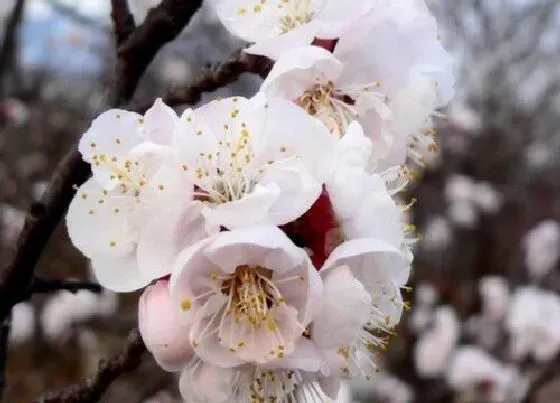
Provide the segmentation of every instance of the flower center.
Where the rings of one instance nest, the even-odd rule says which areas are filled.
[[[309,115],[316,117],[322,121],[329,129],[331,133],[341,137],[344,133],[349,123],[358,117],[358,113],[354,107],[354,100],[336,89],[333,82],[330,81],[326,83],[317,83],[311,88],[305,91],[301,97],[296,100],[296,103],[306,110]]]
[[[271,280],[273,271],[260,266],[254,266],[242,265],[237,267],[234,273],[229,277],[223,280],[221,287],[221,292],[229,297],[228,303],[225,313],[226,316],[233,315],[236,322],[246,321],[255,328],[266,326],[269,330],[274,331],[277,325],[274,318],[270,313],[271,308],[284,302],[284,299]]]
[[[286,33],[300,26],[310,22],[313,19],[314,15],[311,4],[312,0],[282,0],[284,1],[278,6],[286,9],[286,14],[280,18],[280,29],[282,34]]]

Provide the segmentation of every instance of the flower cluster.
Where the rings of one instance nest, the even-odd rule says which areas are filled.
[[[98,117],[81,139],[79,148],[85,161],[91,163],[93,175],[78,191],[68,211],[67,224],[71,240],[90,260],[99,283],[113,291],[124,292],[145,288],[139,302],[139,327],[147,347],[163,369],[181,372],[180,390],[191,401],[210,402],[321,401],[337,395],[342,379],[373,376],[377,368],[375,354],[384,348],[405,307],[401,293],[409,277],[414,237],[402,214],[410,205],[400,205],[394,197],[413,176],[406,157],[423,164],[422,152],[434,149],[432,118],[449,99],[453,88],[448,56],[438,41],[435,22],[425,4],[415,1],[358,1],[349,9],[346,2],[335,0],[224,0],[216,4],[220,20],[233,33],[254,44],[246,51],[270,56],[276,62],[257,95],[250,99],[239,97],[216,100],[194,110],[188,108],[179,116],[159,99],[144,115],[112,109]]]

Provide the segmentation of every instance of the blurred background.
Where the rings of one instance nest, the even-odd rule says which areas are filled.
[[[340,402],[419,403],[489,402],[522,403],[535,380],[546,380],[536,393],[531,392],[531,402],[560,403],[560,115],[560,1],[556,0],[442,0],[429,2],[440,22],[442,39],[457,58],[457,95],[439,129],[439,150],[421,176],[407,191],[417,199],[410,217],[422,239],[416,246],[409,310],[388,350],[378,357],[383,369],[375,379],[348,384]],[[0,268],[9,261],[28,206],[40,197],[57,164],[97,114],[107,108],[114,66],[114,51],[108,0],[1,0],[0,13]],[[120,352],[129,330],[136,325],[137,295],[93,294],[83,290],[75,295],[64,292],[34,297],[32,301],[18,304],[14,309],[7,364],[6,402],[26,402],[38,397],[43,391],[76,382],[95,371],[99,359]],[[177,41],[165,46],[140,83],[135,99],[144,105],[171,88],[187,83],[207,66],[224,59],[244,44],[225,33],[206,3]],[[175,379],[146,358],[140,369],[114,382],[102,402],[178,403]],[[62,224],[45,252],[38,267],[38,274],[87,280],[91,276],[86,261],[71,245]],[[221,96],[254,94],[260,82],[256,76],[244,75],[234,85],[204,96],[203,102]],[[130,1],[138,23],[157,0]]]

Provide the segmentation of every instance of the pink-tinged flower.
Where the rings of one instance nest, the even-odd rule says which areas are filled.
[[[152,354],[159,365],[167,371],[180,371],[188,362],[192,356],[193,350],[188,337],[190,328],[188,324],[181,320],[180,312],[173,303],[170,295],[169,280],[160,280],[146,288],[140,298],[138,311],[139,329],[147,348]]]
[[[222,367],[233,367],[248,363],[274,365],[278,367],[290,365],[303,334],[312,317],[315,299],[321,291],[322,284],[317,273],[305,251],[295,246],[282,231],[274,227],[253,227],[224,232],[184,250],[177,259],[171,278],[171,293],[177,307],[181,307],[185,313],[185,320],[191,323],[190,339],[198,356],[206,362]]]
[[[300,370],[279,368],[269,369],[255,365],[249,364],[233,368],[225,368],[204,362],[198,359],[193,359],[181,374],[179,385],[181,395],[191,403],[212,403],[281,402],[290,401],[314,403],[321,403],[329,401],[324,389],[330,386],[319,380],[316,374]]]
[[[338,0],[269,0],[265,1],[227,0],[221,0],[217,5],[217,12],[220,19],[227,29],[233,34],[245,40],[254,44],[245,51],[250,53],[263,55],[276,59],[283,53],[297,47],[311,44],[315,38],[331,40],[336,40],[345,29],[374,7],[377,1],[367,0],[354,0],[350,8],[346,2]]]
[[[331,369],[330,376],[349,379],[361,375],[369,378],[375,373],[376,365],[373,360],[374,353],[385,348],[386,340],[400,319],[404,305],[400,290],[407,282],[410,269],[410,261],[403,252],[391,245],[377,239],[355,239],[344,243],[333,251],[319,272],[324,282],[324,291],[320,306],[310,328],[310,337],[315,346],[322,351]]]
[[[453,94],[452,60],[439,41],[435,21],[423,1],[406,0],[401,2],[382,1],[356,23],[342,33],[332,53],[319,47],[309,46],[294,48],[282,54],[263,84],[262,90],[270,97],[280,97],[293,100],[324,123],[335,136],[342,136],[351,122],[356,119],[361,123],[367,136],[373,141],[376,153],[377,164],[384,166],[403,164],[407,155],[422,163],[424,151],[436,149],[433,140],[432,118],[437,109],[448,103]]]
[[[196,110],[187,110],[182,117],[178,133],[179,165],[183,178],[194,185],[196,199],[202,203],[202,214],[211,225],[231,229],[256,225],[282,225],[296,219],[309,209],[318,197],[332,167],[335,143],[323,126],[290,102],[279,99],[268,103],[263,97],[249,99],[235,97],[212,102]]]
[[[169,265],[178,249],[205,236],[206,230],[200,217],[200,207],[192,203],[193,187],[181,177],[180,172],[172,163],[174,159],[174,133],[179,120],[174,112],[158,99],[152,108],[143,116],[127,111],[114,109],[105,112],[96,119],[80,141],[79,148],[83,158],[92,165],[93,177],[80,187],[69,208],[67,222],[70,239],[77,248],[92,261],[93,270],[99,282],[104,286],[115,291],[129,291],[146,286],[150,281],[169,274]]]

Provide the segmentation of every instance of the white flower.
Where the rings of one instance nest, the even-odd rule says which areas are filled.
[[[94,120],[90,128],[82,137],[79,148],[83,158],[92,165],[93,177],[80,187],[69,208],[67,219],[68,232],[74,245],[91,260],[94,273],[101,285],[115,291],[130,291],[145,286],[151,281],[169,273],[168,265],[176,252],[190,242],[199,239],[205,235],[198,205],[189,202],[192,198],[192,185],[184,181],[175,165],[168,164],[173,160],[173,138],[178,119],[174,111],[158,100],[143,117],[135,113],[121,110],[109,110]]]
[[[421,244],[422,247],[429,251],[440,251],[445,249],[453,241],[453,231],[449,221],[445,217],[438,215],[429,218],[424,230],[423,237]]]
[[[250,99],[235,97],[212,102],[194,111],[188,110],[183,114],[177,137],[180,143],[180,167],[185,179],[193,183],[196,189],[195,197],[203,202],[202,214],[213,225],[231,229],[253,225],[282,225],[296,219],[309,209],[321,193],[322,185],[330,172],[335,144],[323,126],[288,101],[278,100],[268,103],[261,97]]]
[[[10,332],[9,335],[9,339],[10,343],[18,344],[26,342],[33,336],[35,328],[35,312],[33,306],[29,303],[23,302],[15,305],[12,309],[11,315],[12,315]]]
[[[474,203],[476,203],[481,210],[487,213],[496,213],[500,208],[502,204],[502,196],[496,189],[492,187],[490,183],[486,182],[479,182],[474,185],[473,194]]]
[[[532,287],[518,288],[513,296],[510,308],[506,318],[506,327],[512,338],[512,351],[515,357],[521,359],[531,354],[536,360],[543,361],[551,360],[560,349],[560,297],[555,294]]]
[[[332,175],[327,181],[326,186],[336,219],[341,227],[344,239],[367,238],[373,238],[382,240],[398,248],[405,244],[405,235],[402,211],[392,198],[387,186],[386,176],[382,174],[368,174],[367,167],[372,150],[371,141],[364,136],[362,129],[357,122],[353,122],[348,128],[346,135],[337,144],[337,154]]]
[[[311,339],[323,353],[331,368],[331,376],[349,378],[359,375],[370,377],[374,374],[377,365],[371,360],[374,353],[385,347],[386,338],[383,334],[392,334],[392,329],[398,324],[404,305],[400,290],[408,279],[410,262],[403,252],[391,245],[376,239],[355,239],[344,243],[333,251],[319,273],[324,280],[325,288],[321,308],[316,315],[311,328]]]
[[[108,315],[107,301],[110,301],[114,308],[116,302],[113,295],[98,294],[85,290],[81,290],[74,294],[67,291],[60,291],[50,297],[46,302],[44,308],[41,313],[41,323],[43,331],[47,338],[52,341],[59,341],[64,339],[73,324],[83,322],[98,317]]]
[[[433,321],[433,327],[421,335],[415,347],[414,355],[415,363],[418,373],[424,377],[436,377],[443,374],[460,335],[460,324],[456,315],[452,308],[443,306],[439,308],[434,312]]]
[[[532,278],[539,279],[547,274],[556,267],[560,254],[560,224],[553,220],[545,220],[529,231],[524,237],[523,244],[525,251],[525,263]]]
[[[488,318],[494,321],[499,321],[506,313],[508,309],[510,300],[509,289],[507,282],[505,278],[494,276],[482,278],[479,284],[479,289],[482,301],[483,314]]]
[[[461,227],[466,228],[473,228],[478,221],[479,217],[478,212],[474,204],[470,201],[457,201],[450,204],[448,208],[447,214],[452,222]]]
[[[488,353],[475,346],[463,346],[455,354],[447,374],[448,383],[456,390],[462,392],[474,391],[481,386],[486,386],[485,390],[487,394],[486,398],[493,402],[499,403],[507,401],[517,401],[518,395],[517,395],[521,380],[519,374],[512,368],[508,368],[488,354]]]
[[[274,363],[277,367],[291,365],[292,354],[311,318],[314,300],[321,291],[322,284],[317,273],[305,251],[295,246],[284,233],[274,227],[252,227],[224,232],[184,250],[177,260],[171,279],[171,293],[177,307],[183,308],[185,320],[192,323],[190,338],[197,355],[206,362],[223,367],[232,367],[246,363],[267,364]]]
[[[426,6],[414,7],[411,0],[403,2],[382,1],[372,12],[353,28],[342,34],[332,53],[315,45],[294,49],[281,56],[263,84],[262,91],[269,95],[291,99],[322,121],[336,136],[342,136],[351,120],[358,119],[363,126],[367,136],[373,140],[376,152],[377,163],[400,164],[404,162],[407,153],[422,164],[423,157],[415,148],[435,150],[431,118],[437,109],[445,105],[452,97],[453,78],[450,73],[450,58],[438,41],[435,22]]]
[[[195,358],[189,364],[182,372],[179,383],[181,395],[191,403],[233,403],[282,402],[293,401],[297,402],[320,403],[329,401],[315,375],[302,371],[290,369],[267,369],[257,366],[248,364],[233,368],[225,368],[207,363]]]
[[[255,44],[245,51],[251,53],[264,55],[276,59],[283,53],[291,49],[312,43],[315,38],[335,40],[339,37],[342,31],[374,7],[376,2],[371,0],[354,0],[352,7],[348,7],[347,3],[339,0],[269,0],[265,1],[227,0],[221,0],[217,6],[217,13],[222,22],[231,33]]]
[[[449,203],[464,202],[471,202],[473,197],[475,183],[473,179],[467,176],[459,174],[451,174],[447,179],[445,186],[444,193],[446,198]]]

